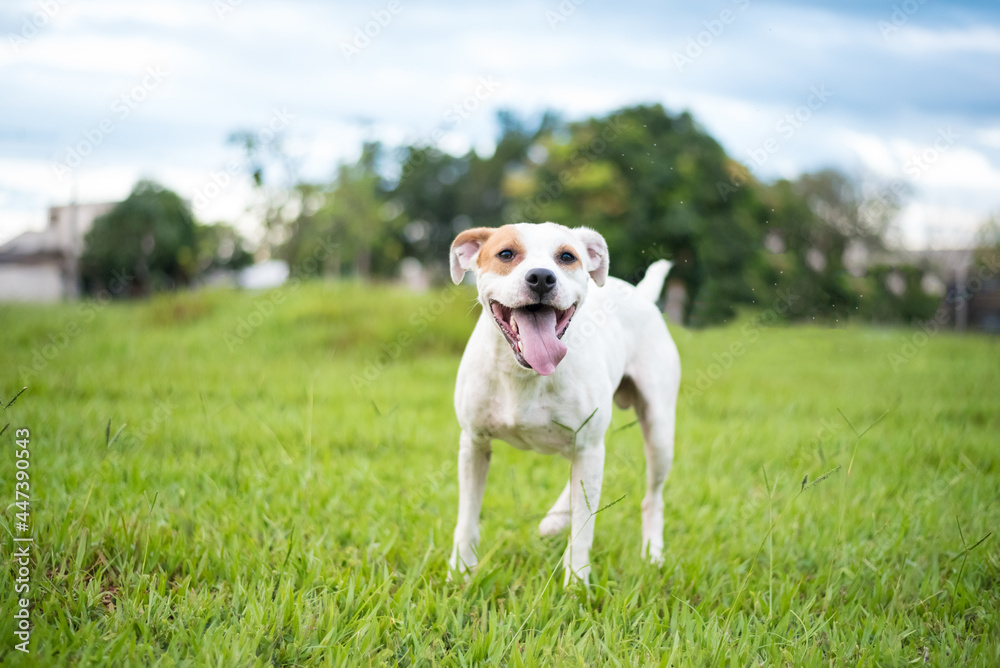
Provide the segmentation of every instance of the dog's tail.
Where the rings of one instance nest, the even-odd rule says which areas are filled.
[[[672,263],[666,260],[661,259],[650,265],[647,269],[644,278],[637,284],[636,289],[640,295],[652,302],[656,302],[661,294],[666,277],[672,267]]]

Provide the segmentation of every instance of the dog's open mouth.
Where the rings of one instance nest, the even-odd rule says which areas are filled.
[[[568,351],[566,345],[561,341],[576,310],[575,304],[564,311],[545,304],[533,304],[525,307],[511,308],[491,300],[491,310],[498,325],[507,340],[518,363],[543,375],[550,375]]]

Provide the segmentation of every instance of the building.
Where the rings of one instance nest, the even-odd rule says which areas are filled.
[[[861,276],[870,264],[892,265],[897,264],[907,264],[925,270],[922,286],[926,293],[941,296],[941,304],[935,316],[943,326],[960,331],[969,330],[1000,334],[1000,270],[982,265],[975,260],[975,251],[971,249],[953,249],[949,250],[893,250],[864,257],[862,262],[853,267],[845,260],[845,264],[851,272]],[[906,286],[901,281],[896,285],[890,283],[887,287],[897,295],[901,295]],[[890,274],[887,280],[892,281],[894,275]]]
[[[111,210],[117,203],[93,203],[50,207],[46,230],[25,232],[0,246],[0,301],[21,301],[48,302],[77,298],[79,290],[78,262],[82,252],[84,235],[90,230],[95,219]]]

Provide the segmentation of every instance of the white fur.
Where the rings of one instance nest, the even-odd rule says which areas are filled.
[[[463,572],[477,564],[478,523],[493,439],[503,440],[516,448],[566,457],[571,463],[570,481],[539,526],[542,535],[552,535],[568,527],[571,535],[564,559],[566,583],[572,575],[588,582],[595,519],[601,500],[605,434],[612,419],[612,402],[636,408],[645,438],[646,485],[642,508],[641,555],[658,564],[663,560],[663,486],[672,465],[676,403],[680,379],[680,358],[655,303],[668,268],[657,262],[639,288],[607,276],[608,262],[606,243],[595,231],[546,223],[541,225],[520,224],[515,227],[527,252],[519,265],[508,276],[479,272],[475,262],[478,245],[452,250],[453,276],[458,282],[466,270],[476,271],[479,297],[484,307],[462,359],[457,376],[455,406],[461,432],[458,462],[460,499],[450,567]],[[546,377],[518,364],[490,311],[490,299],[514,308],[535,301],[524,279],[528,270],[541,267],[554,271],[558,279],[550,303],[563,310],[577,303],[577,310],[563,338],[569,350],[553,374]],[[584,263],[584,268],[568,272],[554,260],[556,248],[570,243]]]

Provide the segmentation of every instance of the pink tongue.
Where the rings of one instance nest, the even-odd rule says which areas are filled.
[[[566,354],[568,348],[556,337],[556,314],[554,309],[547,307],[534,311],[528,311],[524,309],[515,309],[515,316],[522,345],[522,355],[534,370],[541,375],[546,376],[554,372],[556,367]]]

